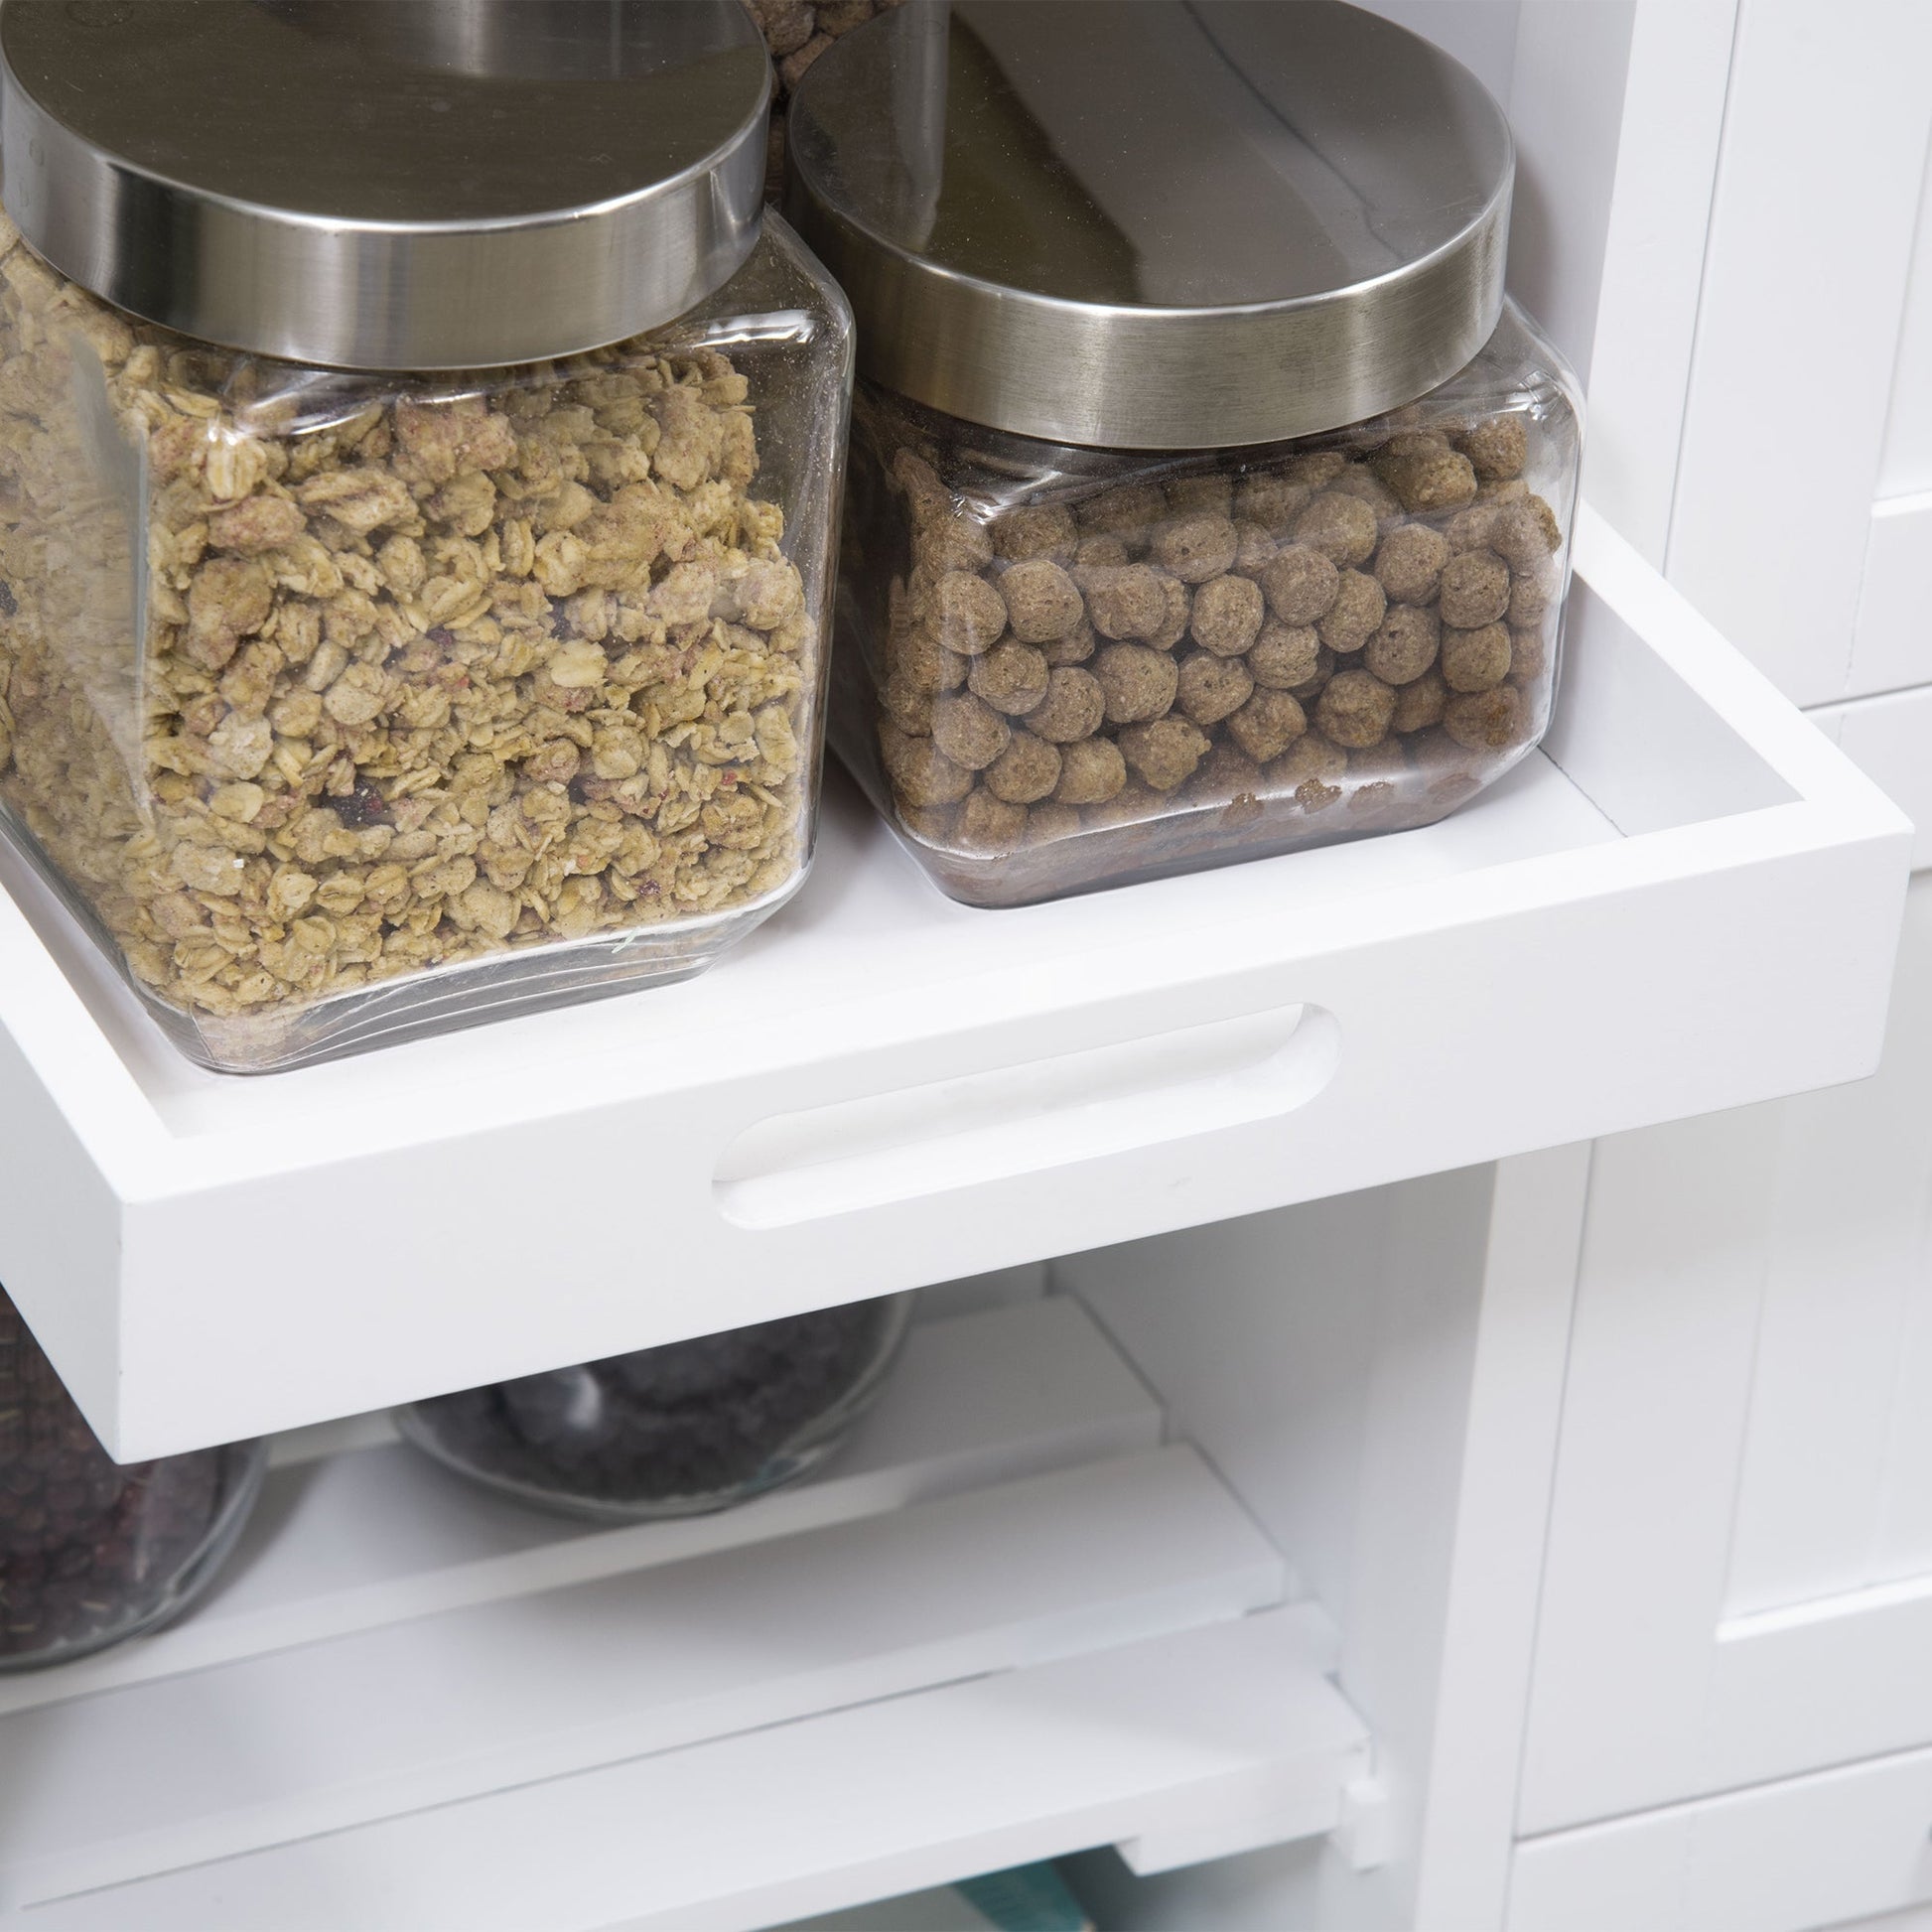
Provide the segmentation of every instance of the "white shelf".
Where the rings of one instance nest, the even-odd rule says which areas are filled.
[[[917,1331],[889,1399],[821,1481],[708,1521],[605,1530],[563,1525],[464,1487],[393,1442],[280,1466],[232,1581],[192,1622],[104,1657],[10,1683],[0,1725],[0,1916],[7,1925],[251,1932],[427,1932],[431,1928],[749,1925],[997,1863],[1118,1839],[1146,1866],[1331,1829],[1347,1782],[1366,1770],[1366,1732],[1325,1679],[1332,1641],[1313,1606],[1275,1611],[1290,1586],[1280,1557],[1191,1448],[1158,1446],[1160,1410],[1076,1305],[1053,1300],[931,1323]]]
[[[878,827],[835,794],[817,873],[797,903],[703,979],[251,1081],[207,1074],[178,1059],[29,879],[0,903],[0,1273],[107,1444],[128,1458],[261,1433],[790,1311],[1366,1186],[1858,1076],[1875,1059],[1905,876],[1907,829],[1895,809],[1589,512],[1582,515],[1563,709],[1544,755],[1442,826],[1034,908],[974,912],[941,899]]]

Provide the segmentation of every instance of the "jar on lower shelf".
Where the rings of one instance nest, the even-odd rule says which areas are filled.
[[[811,1472],[830,1456],[878,1396],[901,1346],[914,1297],[908,1293],[786,1317],[421,1401],[397,1413],[403,1437],[466,1477],[527,1502],[572,1515],[614,1521],[700,1514],[741,1503]]]
[[[903,8],[859,27],[821,55],[797,89],[788,126],[787,209],[853,299],[861,343],[837,608],[831,741],[919,863],[955,898],[1003,906],[1437,820],[1494,782],[1533,751],[1552,719],[1582,435],[1575,378],[1502,286],[1514,158],[1503,114],[1472,75],[1407,30],[1332,0],[1038,0],[1025,8],[964,0],[947,10]],[[924,90],[895,84],[908,72],[942,76]]]
[[[0,1292],[0,1672],[62,1663],[164,1626],[186,1611],[208,1587],[239,1537],[260,1488],[266,1461],[265,1444],[241,1443],[123,1466],[109,1458],[11,1301]]]

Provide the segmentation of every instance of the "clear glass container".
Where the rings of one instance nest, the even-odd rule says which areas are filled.
[[[1473,75],[1422,37],[1363,8],[1326,0],[959,0],[885,13],[824,49],[791,93],[785,208],[854,299],[861,358],[837,611],[832,742],[919,862],[956,898],[1003,906],[1432,821],[1472,797],[1530,752],[1552,714],[1580,450],[1579,394],[1559,355],[1503,293],[1514,150],[1503,112]]]
[[[881,1391],[902,1343],[915,1296],[907,1293],[777,1319],[418,1402],[396,1415],[403,1436],[459,1473],[537,1506],[599,1520],[634,1520],[706,1513],[741,1503],[809,1473],[831,1456]]]
[[[160,1627],[182,1614],[208,1587],[238,1538],[259,1490],[266,1463],[265,1444],[237,1444],[122,1467],[109,1458],[14,1307],[0,1292],[0,1672],[58,1664]]]
[[[842,557],[832,743],[908,848],[948,895],[979,905],[1015,905],[1148,877],[1434,822],[1512,768],[1544,735],[1554,698],[1580,454],[1578,405],[1562,361],[1513,306],[1472,363],[1419,402],[1342,430],[1258,448],[1149,454],[1052,445],[965,423],[862,381],[855,409]]]
[[[269,10],[231,0],[144,14],[103,35],[94,14],[27,1],[0,18],[4,106],[34,137],[8,175],[0,257],[0,823],[78,912],[182,1050],[217,1069],[257,1071],[517,1009],[685,976],[705,966],[798,890],[812,852],[833,544],[851,376],[850,310],[797,237],[759,205],[770,66],[751,19],[729,0],[530,8],[479,0],[457,33],[439,10],[327,6]],[[365,151],[274,116],[292,73],[366,129]],[[115,225],[102,210],[130,171],[170,219]],[[193,94],[154,114],[173,62]]]

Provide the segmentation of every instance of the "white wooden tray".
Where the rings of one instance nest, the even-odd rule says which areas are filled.
[[[975,912],[942,899],[881,830],[835,793],[816,875],[794,905],[705,978],[256,1080],[207,1074],[179,1060],[29,878],[0,899],[0,1274],[113,1451],[134,1458],[256,1434],[858,1297],[1284,1204],[1857,1077],[1875,1061],[1908,857],[1903,817],[1594,515],[1582,514],[1565,695],[1546,753],[1439,827],[1019,910]]]

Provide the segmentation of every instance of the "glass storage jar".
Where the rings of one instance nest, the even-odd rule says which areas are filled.
[[[850,378],[851,315],[837,289],[760,198],[769,66],[753,22],[733,0],[482,0],[461,10],[330,0],[152,0],[132,9],[19,0],[0,19],[5,223],[0,234],[0,821],[85,920],[180,1047],[212,1067],[255,1071],[520,1008],[691,974],[781,904],[803,880],[813,840],[826,619]]]
[[[957,1],[949,10],[904,7],[849,34],[816,60],[791,100],[786,208],[855,302],[861,345],[839,591],[832,742],[915,857],[955,898],[1001,906],[1435,820],[1501,776],[1535,747],[1551,717],[1580,451],[1580,399],[1564,362],[1502,291],[1513,151],[1504,116],[1472,76],[1416,35],[1336,0]]]
[[[401,1434],[448,1466],[494,1489],[563,1513],[606,1520],[633,1520],[704,1513],[737,1504],[805,1475],[831,1455],[878,1395],[901,1346],[915,1295],[908,1293],[786,1317],[419,1402],[397,1413]]]
[[[240,1534],[261,1485],[266,1459],[265,1444],[237,1444],[121,1467],[109,1458],[8,1297],[0,1291],[0,1671],[34,1668],[69,1660],[173,1621],[207,1589]]]

